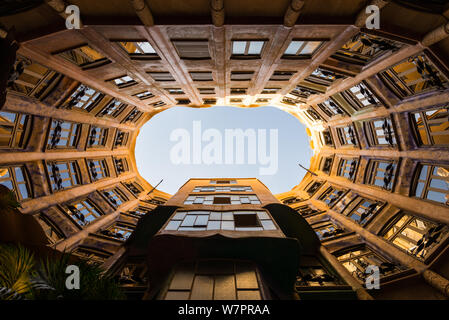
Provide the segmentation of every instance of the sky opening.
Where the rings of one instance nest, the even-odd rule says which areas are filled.
[[[241,108],[233,107],[216,106],[208,108],[173,107],[156,115],[141,127],[136,143],[135,153],[138,170],[142,177],[154,186],[163,178],[158,190],[173,194],[190,178],[258,178],[275,194],[288,191],[302,180],[306,172],[298,166],[298,162],[308,168],[312,154],[305,126],[300,121],[290,114],[274,107]]]

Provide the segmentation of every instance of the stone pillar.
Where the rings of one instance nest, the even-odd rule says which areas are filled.
[[[62,0],[45,0],[46,4],[52,8],[55,11],[64,19],[65,19],[70,15],[65,12],[66,8],[69,4]],[[80,22],[80,28],[83,26],[81,20]]]
[[[429,47],[430,46],[448,37],[449,33],[449,23],[447,23],[437,28],[425,35],[421,42],[423,46]]]
[[[142,22],[145,26],[153,26],[154,24],[154,20],[152,14],[147,5],[145,1],[146,0],[131,0],[131,2],[136,12],[136,13]]]
[[[428,269],[423,272],[422,275],[426,282],[439,291],[444,295],[449,298],[449,281],[445,278],[431,270]]]
[[[301,10],[304,5],[305,0],[291,0],[291,2],[284,16],[284,26],[289,27],[293,27],[295,24],[301,12]]]
[[[211,13],[213,24],[216,27],[220,27],[224,25],[225,16],[224,5],[224,0],[210,0],[210,5]]]
[[[366,8],[365,6],[362,10],[358,15],[355,22],[355,26],[361,28],[365,26],[366,20],[371,13],[366,13]],[[386,5],[387,5],[390,0],[372,0],[370,4],[369,2],[369,5],[374,5],[381,9]]]

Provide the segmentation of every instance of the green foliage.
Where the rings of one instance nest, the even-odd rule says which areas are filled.
[[[29,292],[32,287],[31,277],[34,275],[34,270],[35,262],[33,254],[21,246],[0,245],[0,288],[7,288],[3,290],[2,299],[12,299],[17,296]]]
[[[4,300],[19,299],[23,298],[37,300],[54,300],[58,299],[67,300],[114,300],[125,299],[125,295],[122,292],[117,282],[109,275],[105,274],[99,265],[93,264],[90,261],[82,260],[71,263],[69,254],[65,253],[60,257],[52,259],[48,258],[36,264],[33,255],[27,249],[20,246],[16,246],[0,245],[0,300]],[[69,275],[66,271],[67,266],[73,264],[79,267],[80,274],[80,289],[74,289],[70,290],[66,288],[66,280]]]
[[[20,203],[17,201],[16,196],[12,191],[2,185],[1,184],[0,195],[0,208],[11,208],[16,209],[21,207]]]

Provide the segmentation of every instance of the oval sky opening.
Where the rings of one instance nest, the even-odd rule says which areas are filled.
[[[154,186],[162,179],[164,180],[157,188],[173,195],[189,178],[258,178],[275,194],[288,191],[301,181],[306,172],[298,166],[298,162],[308,168],[313,154],[305,127],[300,121],[290,114],[274,107],[240,108],[236,107],[217,106],[208,108],[173,107],[156,115],[143,125],[137,138],[135,150],[136,163],[141,176]]]

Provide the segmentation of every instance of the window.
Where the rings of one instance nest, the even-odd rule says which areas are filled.
[[[154,97],[154,95],[150,92],[146,90],[146,91],[141,92],[134,95],[135,96],[141,100],[149,99],[150,98]]]
[[[304,292],[309,289],[304,287],[313,287],[313,289],[320,287],[333,287],[343,284],[339,278],[324,268],[322,264],[315,257],[309,256],[305,256],[301,261],[301,265],[296,279],[295,286],[296,291],[300,293],[302,291]]]
[[[282,98],[281,102],[288,105],[297,106],[295,105],[302,102],[301,100],[296,98],[297,97],[291,97],[290,94],[288,94]]]
[[[271,99],[265,98],[257,98],[256,101],[256,103],[269,103]]]
[[[341,93],[344,97],[356,111],[366,108],[375,107],[380,105],[380,101],[368,86],[363,82]]]
[[[126,146],[128,139],[129,134],[130,133],[119,130],[117,130],[116,137],[114,142],[114,146],[116,147],[121,146]]]
[[[231,88],[231,92],[230,90],[231,95],[245,95],[247,92],[247,88]]]
[[[164,204],[167,200],[162,198],[156,197],[148,200],[143,200],[144,202],[155,205],[160,205]]]
[[[175,81],[175,80],[171,74],[170,72],[147,72],[155,81],[162,82],[166,82]]]
[[[193,81],[213,81],[212,72],[206,71],[204,72],[190,72],[190,75]]]
[[[252,187],[248,186],[197,186],[191,191],[194,192],[243,192],[241,191],[251,192],[253,191]]]
[[[173,231],[195,231],[218,230],[245,231],[257,231],[276,230],[276,227],[269,215],[264,211],[227,211],[223,212],[209,211],[177,211],[167,224],[164,230]]]
[[[241,98],[232,98],[228,101],[230,101],[230,103],[242,103],[243,101],[243,99]]]
[[[289,81],[290,79],[295,73],[294,71],[274,71],[272,75],[269,80],[270,81]]]
[[[346,114],[344,110],[334,99],[330,98],[319,104],[318,105],[320,108],[328,117],[332,117],[338,115],[344,115]]]
[[[231,74],[231,81],[250,81],[252,78],[254,74],[254,72],[250,71],[232,71]]]
[[[67,212],[75,221],[78,225],[82,227],[87,225],[102,215],[101,211],[97,208],[91,200],[85,199],[86,200],[81,200],[67,205]]]
[[[321,213],[325,212],[317,209],[311,205],[305,205],[293,209],[296,211],[302,216],[305,218],[307,217]]]
[[[434,249],[447,235],[448,231],[448,227],[444,225],[435,223],[424,219],[415,217],[409,214],[403,214],[396,218],[390,226],[387,227],[383,237],[387,240],[391,242],[396,246],[417,258],[424,259],[428,258]]]
[[[434,145],[439,146],[449,146],[449,110],[447,106],[441,106],[443,107],[429,109],[419,112],[415,112],[411,114],[412,123],[414,124],[414,130],[419,144],[425,146],[430,146]]]
[[[287,48],[284,53],[283,58],[299,58],[310,59],[318,50],[324,42],[322,41],[317,41],[297,40],[292,40]]]
[[[49,135],[47,141],[47,149],[64,148],[75,148],[77,145],[81,125],[76,123],[59,120],[53,120],[51,124],[50,129]]]
[[[138,215],[136,216],[140,217],[150,213],[153,210],[147,207],[139,206],[133,210],[127,212],[130,214],[134,215]]]
[[[136,81],[131,77],[127,75],[119,77],[118,77],[111,80],[115,85],[117,87],[120,89],[124,88],[137,84],[137,81]]]
[[[91,126],[90,132],[88,140],[88,146],[90,147],[105,146],[107,141],[108,129],[94,126]]]
[[[235,180],[210,180],[209,184],[235,184],[238,182]]]
[[[63,103],[61,107],[63,108],[80,110],[89,111],[104,97],[104,94],[89,87],[85,85],[81,84]]]
[[[263,296],[258,280],[260,276],[255,265],[251,262],[227,260],[200,260],[196,261],[186,261],[178,264],[175,268],[170,281],[167,287],[162,293],[160,298],[166,300],[261,300]]]
[[[190,99],[184,98],[180,99],[176,99],[177,103],[177,105],[187,105],[191,103]]]
[[[43,66],[37,63],[35,63],[25,58],[18,56],[14,66],[14,76],[8,82],[8,89],[27,96],[33,97],[40,100],[44,99],[55,87],[59,82],[62,77],[62,75]]]
[[[198,88],[200,94],[215,94],[215,88]]]
[[[345,230],[337,225],[330,221],[324,221],[326,222],[322,222],[315,224],[311,225],[319,239],[321,241],[330,240],[328,239],[334,238],[340,235],[345,233]]]
[[[340,190],[336,188],[332,187],[329,187],[319,198],[319,200],[323,201],[328,207],[332,207],[343,195],[345,192],[344,190]]]
[[[341,158],[340,161],[337,174],[339,176],[344,177],[352,181],[355,179],[355,175],[357,170],[358,162],[358,158]]]
[[[101,191],[101,192],[111,205],[115,208],[119,207],[120,205],[128,200],[118,188],[112,188],[114,189],[105,190]]]
[[[212,99],[203,99],[203,103],[206,105],[215,105],[217,101],[218,100],[214,99],[210,98]]]
[[[177,51],[180,58],[185,59],[210,59],[209,49],[209,45],[208,40],[172,40],[173,43]]]
[[[261,204],[261,203],[256,195],[203,195],[205,196],[190,195],[184,202],[185,205],[194,205],[196,204],[209,205],[232,204],[230,205],[251,204]]]
[[[396,51],[404,45],[402,43],[377,36],[365,34],[366,33],[359,33],[346,43],[344,44],[342,48],[332,55],[332,58],[345,62],[347,62],[359,65],[365,65],[374,60],[388,53]]]
[[[98,115],[99,117],[106,116],[110,117],[115,118],[125,109],[126,105],[119,101],[115,99],[112,99],[100,112]]]
[[[133,231],[134,231],[132,226],[126,225],[123,223],[114,223],[113,225],[106,229],[100,230],[98,233],[105,236],[117,239],[122,241],[127,240]]]
[[[292,196],[291,196],[289,197],[288,197],[282,200],[282,203],[286,205],[288,205],[296,203],[303,201],[305,200],[300,197]]]
[[[175,95],[179,95],[184,94],[184,91],[180,88],[170,88],[166,89],[170,94]]]
[[[383,203],[371,200],[358,197],[356,201],[356,205],[352,208],[350,212],[347,213],[347,216],[354,221],[362,226],[364,226],[379,212],[380,212],[383,207]]]
[[[56,243],[60,240],[64,238],[64,234],[60,231],[56,224],[55,224],[49,219],[40,214],[37,218],[37,220],[45,233],[51,244],[55,244]]]
[[[332,137],[332,134],[331,134],[329,129],[327,129],[321,132],[322,143],[327,146],[333,147],[334,145]]]
[[[442,204],[449,205],[449,167],[436,165],[420,164],[418,168],[415,180],[415,185],[413,195],[420,198],[437,202]]]
[[[130,170],[129,169],[128,163],[126,158],[114,158],[114,164],[116,169],[117,175],[119,175]]]
[[[323,158],[322,157],[321,164],[321,171],[329,175],[331,172],[333,161],[333,157],[331,156]]]
[[[160,108],[167,105],[166,103],[162,101],[157,101],[159,102],[152,103],[151,106],[153,106],[155,108]]]
[[[125,118],[123,121],[124,122],[132,122],[134,123],[138,121],[143,114],[144,113],[140,111],[136,108],[134,108]]]
[[[378,119],[369,121],[364,123],[370,145],[373,146],[396,146],[396,140],[391,119],[389,118],[385,118],[383,119]]]
[[[86,260],[88,264],[95,264],[99,265],[103,264],[106,260],[112,256],[112,253],[106,251],[101,249],[89,247],[87,246],[79,246],[70,253],[78,257],[83,260]]]
[[[309,187],[307,188],[306,192],[311,196],[317,192],[319,188],[323,185],[323,182],[319,181],[314,181],[316,182],[311,183]]]
[[[361,248],[355,248],[340,254],[337,258],[342,264],[351,274],[353,276],[365,285],[366,279],[371,273],[366,271],[368,266],[378,266],[380,272],[381,278],[387,276],[400,272],[404,270],[404,268],[393,263],[373,251],[366,246]]]
[[[224,197],[214,197],[213,200],[213,204],[231,204],[231,199],[232,198],[228,197],[222,196]]]
[[[320,90],[321,93],[325,93],[326,87],[328,87],[337,80],[346,78],[347,76],[341,73],[323,67],[319,67],[313,71],[306,79],[306,83],[310,83],[312,84],[322,86],[314,88],[317,90],[321,89]]]
[[[279,88],[264,88],[261,93],[262,94],[275,94],[281,89]]]
[[[47,162],[47,170],[49,178],[50,185],[52,191],[58,191],[70,188],[74,186],[82,184],[79,168],[76,161],[61,162]]]
[[[386,190],[391,191],[394,184],[396,171],[397,163],[392,161],[370,160],[367,167],[366,172],[365,183],[376,186],[381,187]]]
[[[122,184],[136,197],[138,197],[140,193],[144,191],[144,190],[138,183],[134,182],[126,182]]]
[[[157,58],[157,54],[156,52],[149,42],[143,41],[136,41],[128,42],[120,41],[122,42],[117,42],[129,55],[131,59]]]
[[[316,94],[320,94],[321,92],[312,88],[307,87],[302,85],[297,85],[290,93],[290,95],[292,95],[298,98],[300,98],[304,99],[304,101],[310,97],[312,95]]]
[[[74,64],[84,69],[88,69],[101,66],[111,62],[110,60],[105,57],[100,53],[96,50],[87,45],[83,45],[78,47],[61,52],[56,54],[61,57]]]
[[[105,159],[89,159],[91,160],[87,160],[87,162],[90,174],[92,181],[96,181],[104,178],[109,176],[108,167]]]
[[[0,184],[6,187],[14,193],[18,201],[26,200],[32,198],[31,190],[31,186],[28,174],[24,166],[12,166],[8,167],[0,167]]]
[[[406,97],[447,87],[447,79],[432,63],[423,53],[414,57],[408,59],[380,73],[379,75],[381,79],[398,97],[402,99]]]
[[[31,129],[31,116],[27,115],[9,112],[0,111],[0,149],[21,149],[25,147],[27,137]]]
[[[232,58],[242,59],[243,58],[260,58],[262,50],[264,46],[265,40],[232,40]]]
[[[333,209],[333,211],[340,213],[341,213],[351,205],[352,201],[358,197],[359,196],[355,193],[351,191],[348,191],[344,196],[339,198],[339,199],[336,203]]]
[[[344,127],[336,128],[337,134],[339,138],[340,143],[342,146],[347,145],[351,145],[356,146],[357,144],[356,134],[352,125],[349,125]]]

